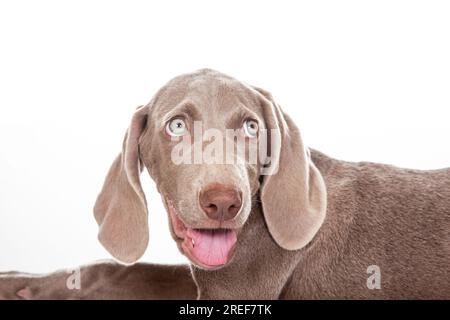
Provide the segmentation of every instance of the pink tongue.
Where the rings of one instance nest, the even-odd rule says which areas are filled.
[[[194,241],[194,245],[190,244],[191,252],[200,263],[210,266],[215,266],[222,265],[227,263],[229,254],[237,240],[236,232],[233,230],[218,229],[214,230],[197,230],[189,228],[186,235]]]

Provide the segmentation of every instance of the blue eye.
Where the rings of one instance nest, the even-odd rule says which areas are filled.
[[[169,121],[166,126],[166,132],[171,136],[182,136],[187,133],[187,128],[185,123],[183,119],[179,118],[175,118],[175,119]]]
[[[258,133],[258,123],[254,120],[246,120],[244,123],[243,127],[245,135],[251,138],[253,138],[257,137]]]

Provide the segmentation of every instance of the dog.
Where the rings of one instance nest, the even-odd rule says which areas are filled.
[[[155,182],[167,211],[171,233],[181,253],[189,259],[193,282],[190,291],[195,287],[198,299],[450,299],[450,169],[422,171],[366,162],[354,163],[334,159],[318,151],[305,147],[298,128],[267,91],[241,82],[209,68],[172,78],[148,103],[135,111],[123,143],[122,151],[113,162],[94,207],[94,214],[99,227],[99,241],[118,260],[126,264],[133,264],[143,255],[149,242],[147,203],[140,181],[140,176],[145,167]],[[202,152],[208,148],[209,139],[193,139],[195,128],[202,133],[213,130],[238,152],[230,163],[196,161],[174,162],[174,150],[185,150],[190,161],[196,147]],[[256,145],[266,148],[267,153],[258,153],[256,161],[249,161],[249,153],[239,151],[250,149]],[[235,134],[231,139],[225,133],[231,129]]]
[[[298,128],[267,91],[243,83],[213,70],[201,70],[175,78],[159,91],[150,103],[135,112],[125,139],[122,152],[113,163],[94,209],[96,219],[100,227],[99,240],[112,255],[122,262],[133,263],[145,252],[148,240],[147,205],[139,179],[144,166],[155,181],[169,215],[171,233],[181,252],[191,261],[193,277],[199,289],[200,298],[420,298],[450,298],[450,170],[418,171],[371,163],[352,163],[335,160],[317,151],[304,147]],[[230,164],[175,164],[171,159],[172,150],[180,137],[190,134],[195,121],[202,121],[203,129],[214,128],[223,132],[227,129],[241,130],[247,143],[259,135],[247,133],[252,124],[255,131],[266,130],[278,131],[278,139],[267,138],[272,159],[278,171],[261,176],[263,158],[256,165],[243,161]],[[368,289],[368,270],[372,266],[378,267],[382,278],[381,289]]]

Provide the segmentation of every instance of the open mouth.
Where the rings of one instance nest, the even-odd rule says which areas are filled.
[[[192,228],[184,224],[178,215],[177,211],[170,200],[166,199],[174,233],[182,241],[181,246],[185,255],[193,262],[197,265],[206,269],[213,269],[225,265],[231,260],[237,239],[237,230],[233,229],[225,229],[221,228],[211,229],[204,229]]]

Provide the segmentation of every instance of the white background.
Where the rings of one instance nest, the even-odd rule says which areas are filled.
[[[173,76],[205,67],[213,68],[270,91],[301,128],[306,144],[339,159],[358,161],[367,160],[424,169],[450,166],[449,120],[450,108],[450,2],[446,1],[228,1],[39,1],[1,1],[0,9],[0,269],[45,272],[110,257],[96,240],[97,226],[92,215],[92,207],[112,160],[120,150],[123,136],[135,106],[148,102],[157,89]],[[150,212],[150,246],[142,260],[164,263],[185,261],[169,236],[166,215],[153,183],[147,176],[143,176]]]

